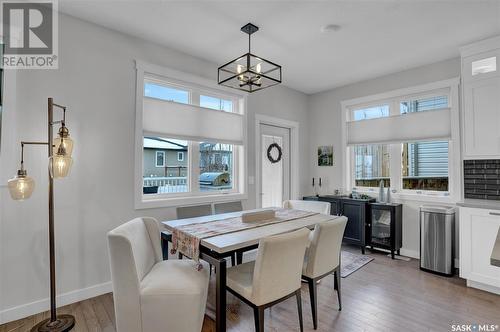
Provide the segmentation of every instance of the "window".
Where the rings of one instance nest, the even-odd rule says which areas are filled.
[[[456,197],[460,191],[459,182],[454,181],[452,165],[460,164],[459,157],[452,152],[461,149],[457,137],[459,129],[452,125],[458,123],[458,80],[447,80],[418,87],[410,88],[342,102],[345,125],[346,169],[351,173],[347,174],[346,189],[351,189],[372,191],[382,183],[387,188],[405,195],[414,195],[451,196]],[[374,103],[366,102],[372,98]]]
[[[439,109],[448,107],[448,100],[447,96],[437,96],[435,97],[430,97],[419,99],[415,99],[407,101],[402,101],[400,104],[400,113],[403,114],[416,112],[420,112]]]
[[[353,112],[353,116],[352,120],[355,121],[384,117],[388,117],[389,115],[389,106],[387,105],[380,105],[382,106],[377,106],[359,109],[354,110]]]
[[[408,190],[444,191],[448,191],[448,141],[432,141],[426,142],[404,143],[402,149],[402,188]],[[400,102],[400,110],[401,114],[426,111],[440,109],[448,107],[448,96],[432,96]]]
[[[175,162],[175,155],[187,153],[188,149],[188,142],[183,140],[159,137],[143,137],[143,195],[188,192],[188,164],[185,160]],[[160,151],[155,149],[163,149]]]
[[[448,191],[448,170],[449,164],[448,145],[448,141],[435,141],[431,142],[403,143],[402,168],[403,189],[414,190]]]
[[[389,172],[390,168],[389,163],[389,153],[387,145],[359,145],[354,147],[354,164],[355,186],[358,187],[378,187],[381,180],[384,184],[384,187],[390,187],[390,176]]]
[[[170,101],[187,104],[189,103],[189,93],[188,91],[162,85],[157,83],[145,82],[144,87],[144,96],[163,100]]]
[[[199,144],[199,173],[200,171],[199,185],[200,191],[216,191],[233,189],[233,145],[227,144],[211,143],[203,142]]]
[[[156,151],[156,167],[165,167],[165,152],[163,151]]]
[[[213,97],[204,95],[200,95],[200,106],[217,110],[220,110],[228,112],[232,112],[233,108],[233,101],[215,97]]]
[[[180,204],[194,204],[220,200],[245,199],[245,188],[244,135],[246,126],[244,113],[245,99],[243,94],[222,91],[213,86],[206,80],[189,75],[183,76],[176,73],[180,78],[167,79],[138,67],[138,84],[143,86],[142,103],[138,103],[137,111],[142,120],[136,123],[136,138],[140,132],[143,141],[135,146],[142,146],[142,150],[136,149],[136,165],[141,165],[142,169],[136,169],[135,200],[137,208],[176,206]],[[156,66],[144,67],[156,71]],[[216,113],[206,108],[222,111]],[[188,84],[186,77],[194,82]],[[138,97],[142,97],[140,89]]]

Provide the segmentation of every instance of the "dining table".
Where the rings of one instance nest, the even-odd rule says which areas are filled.
[[[217,332],[226,332],[226,286],[227,258],[236,255],[236,264],[241,264],[242,260],[243,252],[258,248],[259,241],[266,237],[293,231],[303,228],[313,229],[316,224],[338,218],[338,216],[317,213],[313,213],[302,217],[275,223],[265,224],[259,227],[247,228],[240,230],[232,230],[231,232],[200,239],[199,246],[199,259],[208,263],[215,267],[216,288],[215,323]],[[172,220],[162,222],[166,230],[162,231],[161,238],[163,254],[164,259],[168,259],[169,247],[169,242],[172,242],[172,233],[178,228],[183,226],[201,223],[208,223],[227,219],[241,217],[244,213],[261,211],[264,209],[255,209],[257,210],[244,211],[210,215],[192,218]]]

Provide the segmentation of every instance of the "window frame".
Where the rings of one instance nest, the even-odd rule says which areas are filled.
[[[177,161],[182,161],[186,160],[184,158],[184,151],[178,151],[177,154]],[[182,156],[181,158],[179,157]]]
[[[198,100],[201,101],[201,96],[204,96],[218,99],[227,100],[231,101],[233,110],[231,113],[240,113],[240,104],[239,106],[238,98],[234,98],[234,97],[222,94],[218,92],[209,91],[205,89],[201,89],[197,92],[200,92],[196,95],[199,97]],[[220,111],[226,112],[227,111],[221,110],[217,110]],[[209,108],[212,109],[214,108]],[[213,109],[216,110],[218,109]]]
[[[351,164],[351,176],[352,180],[351,185],[352,190],[368,192],[371,192],[378,191],[378,186],[374,187],[358,186],[357,187],[355,182],[356,180],[355,175],[356,169],[355,156],[355,152],[353,148],[349,148],[350,152]],[[375,143],[373,144],[366,144],[369,145],[387,145],[387,149],[389,154],[389,178],[391,185],[393,184],[392,173],[391,171],[392,167],[391,157],[392,153],[391,148],[391,144],[381,144]],[[365,120],[361,120],[359,121],[363,121]],[[386,188],[388,187],[383,187]]]
[[[247,114],[246,110],[247,100],[247,94],[227,88],[221,87],[211,80],[195,75],[178,71],[170,68],[159,66],[136,60],[136,122],[135,135],[136,139],[135,148],[135,173],[134,200],[136,209],[142,209],[207,203],[246,199],[248,186],[247,179]],[[189,91],[189,100],[191,105],[199,106],[199,98],[201,94],[233,101],[233,113],[243,114],[244,134],[243,145],[233,145],[233,188],[225,190],[201,191],[198,184],[199,172],[199,142],[187,140],[188,144],[187,158],[188,162],[188,172],[187,181],[188,191],[179,193],[153,194],[144,195],[142,191],[143,185],[143,130],[142,125],[143,109],[144,87],[145,82],[151,82],[157,84]],[[174,139],[183,139],[176,137],[168,137]],[[224,142],[211,142],[215,143],[226,143]]]
[[[355,110],[370,107],[381,106],[389,102],[389,116],[404,116],[400,111],[400,103],[404,101],[447,95],[448,107],[451,111],[452,136],[448,141],[448,191],[417,190],[403,189],[402,162],[403,143],[388,143],[389,149],[390,167],[389,171],[391,187],[391,192],[395,198],[408,199],[423,201],[441,201],[445,202],[456,201],[461,198],[462,186],[460,174],[460,151],[459,99],[458,95],[459,77],[447,80],[441,81],[413,87],[395,90],[375,95],[358,98],[341,102],[342,112],[342,147],[345,158],[344,177],[345,181],[344,185],[347,191],[353,190],[370,194],[378,194],[378,187],[363,187],[355,185],[355,163],[354,149],[347,146],[347,122],[351,120]],[[377,141],[372,144],[381,144]]]
[[[394,115],[403,115],[408,113],[400,113],[400,105],[402,102],[409,101],[416,99],[421,99],[432,98],[436,97],[447,96],[448,106],[451,102],[450,97],[451,99],[451,93],[450,88],[441,88],[443,89],[438,89],[431,91],[427,91],[420,93],[409,94],[409,95],[397,97],[397,103],[398,113]]]
[[[402,157],[403,149],[403,143],[423,143],[427,141],[413,142],[405,142],[396,145],[400,145],[401,157],[401,169],[400,186],[399,191],[404,194],[420,194],[434,196],[450,196],[451,192],[450,190],[451,186],[452,179],[450,178],[450,174],[452,166],[452,160],[450,154],[450,150],[451,142],[449,139],[448,142],[448,191],[438,191],[434,190],[416,189],[418,190],[410,189],[403,189],[403,177],[402,172],[403,172],[402,168],[403,156]],[[441,141],[443,140],[430,140],[426,142],[434,142]]]
[[[368,119],[354,120],[354,113],[357,111],[364,109],[375,107],[380,107],[387,106],[389,109],[389,113],[387,117],[389,117],[393,115],[391,112],[391,100],[379,100],[381,101],[376,101],[364,104],[357,105],[353,106],[355,107],[349,108],[349,114],[348,121],[365,121],[374,119],[376,118]],[[378,117],[381,118],[385,118],[385,116],[383,117]]]
[[[188,93],[188,101],[187,105],[192,104],[193,94],[193,90],[189,87],[178,82],[174,80],[165,81],[165,80],[156,75],[152,74],[153,75],[148,75],[148,77],[144,79],[144,83],[149,83],[167,88],[179,90],[184,91]],[[150,96],[147,97],[160,100],[173,102],[181,104],[185,103],[181,103],[171,100],[167,100]],[[143,97],[145,97],[144,92],[144,87],[143,90]]]
[[[384,98],[375,100],[363,102],[346,107],[348,113],[345,121],[342,121],[344,128],[346,122],[353,121],[355,111],[366,108],[374,107],[387,106],[389,107],[389,113],[387,117],[394,116],[394,100],[387,98]],[[355,161],[355,153],[353,148],[345,147],[348,153],[349,165],[351,165],[345,168],[349,170],[348,180],[346,186],[347,190],[354,190],[360,192],[364,192],[373,193],[378,192],[379,188],[378,186],[374,187],[356,186],[355,181],[355,170],[356,166]],[[387,144],[383,143],[382,145],[388,145],[389,157],[389,176],[391,187],[396,183],[391,170],[395,168],[392,161],[393,151],[392,144]],[[358,121],[367,121],[372,119],[363,119]],[[381,144],[381,143],[372,143],[375,145]]]
[[[155,167],[160,168],[164,168],[166,164],[166,155],[165,151],[161,151],[157,150],[155,152]],[[159,165],[158,162],[158,155],[161,154],[163,155],[163,165]]]

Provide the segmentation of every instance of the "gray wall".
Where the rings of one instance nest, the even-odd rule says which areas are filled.
[[[321,193],[331,193],[336,189],[340,188],[344,189],[344,162],[342,154],[341,131],[341,101],[376,94],[460,76],[460,58],[452,59],[369,80],[309,96],[309,147],[308,151],[310,163],[311,177],[321,177],[323,181]],[[414,256],[418,256],[419,248],[419,242],[418,207],[424,202],[412,201],[404,201],[403,238],[403,253]],[[323,145],[334,145],[334,167],[317,167],[316,155],[317,147]],[[312,187],[308,187],[308,192],[312,194]]]
[[[75,141],[74,162],[71,177],[56,182],[57,272],[58,294],[74,292],[73,296],[91,296],[103,291],[109,291],[110,281],[106,237],[108,231],[137,216],[151,216],[163,220],[175,218],[175,208],[134,210],[134,167],[135,79],[134,58],[216,80],[217,64],[209,62],[91,24],[62,14],[59,23],[60,68],[56,70],[18,70],[16,79],[10,81],[11,89],[6,97],[5,113],[10,112],[2,132],[2,155],[0,167],[0,311],[5,319],[21,312],[29,313],[47,308],[48,287],[47,226],[47,165],[46,150],[34,148],[27,149],[25,158],[28,171],[36,180],[37,188],[31,199],[23,202],[15,202],[10,199],[5,184],[15,173],[19,154],[18,140],[44,140],[46,133],[46,97],[53,96],[57,102],[68,106],[67,124]],[[254,113],[262,113],[300,122],[301,134],[300,155],[307,155],[307,95],[282,86],[249,95],[248,102],[248,176],[255,176]],[[255,207],[255,185],[250,185],[248,189],[249,200],[243,204],[245,208]],[[307,177],[309,164],[305,158],[301,163],[301,176]]]
[[[299,178],[300,198],[308,191],[309,185],[309,167],[311,161],[307,158],[309,145],[308,112],[304,111],[308,109],[307,100],[304,94],[282,86],[274,86],[274,87],[252,94],[248,100],[248,107],[250,111],[248,115],[248,123],[249,127],[248,134],[248,147],[249,155],[248,172],[249,176],[255,176],[255,114],[263,114],[279,118],[295,121],[299,123]],[[256,206],[255,201],[256,197],[255,186],[250,186],[249,191],[248,206]]]

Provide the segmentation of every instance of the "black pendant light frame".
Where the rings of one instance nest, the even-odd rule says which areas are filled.
[[[218,68],[218,84],[239,90],[245,91],[250,93],[272,86],[282,83],[282,67],[275,63],[251,53],[251,35],[260,29],[252,23],[249,23],[241,28],[241,31],[247,34],[249,39],[248,42],[249,47],[248,52],[237,58],[223,65]],[[257,72],[251,65],[252,59],[256,59],[273,67],[269,70]],[[237,72],[227,69],[228,66],[232,64],[236,64],[243,61],[245,64],[245,71]],[[277,77],[273,77],[268,74],[278,71]],[[236,86],[229,84],[234,80],[238,81]],[[269,80],[267,84],[260,83],[263,79]],[[229,74],[222,78],[220,73]]]

